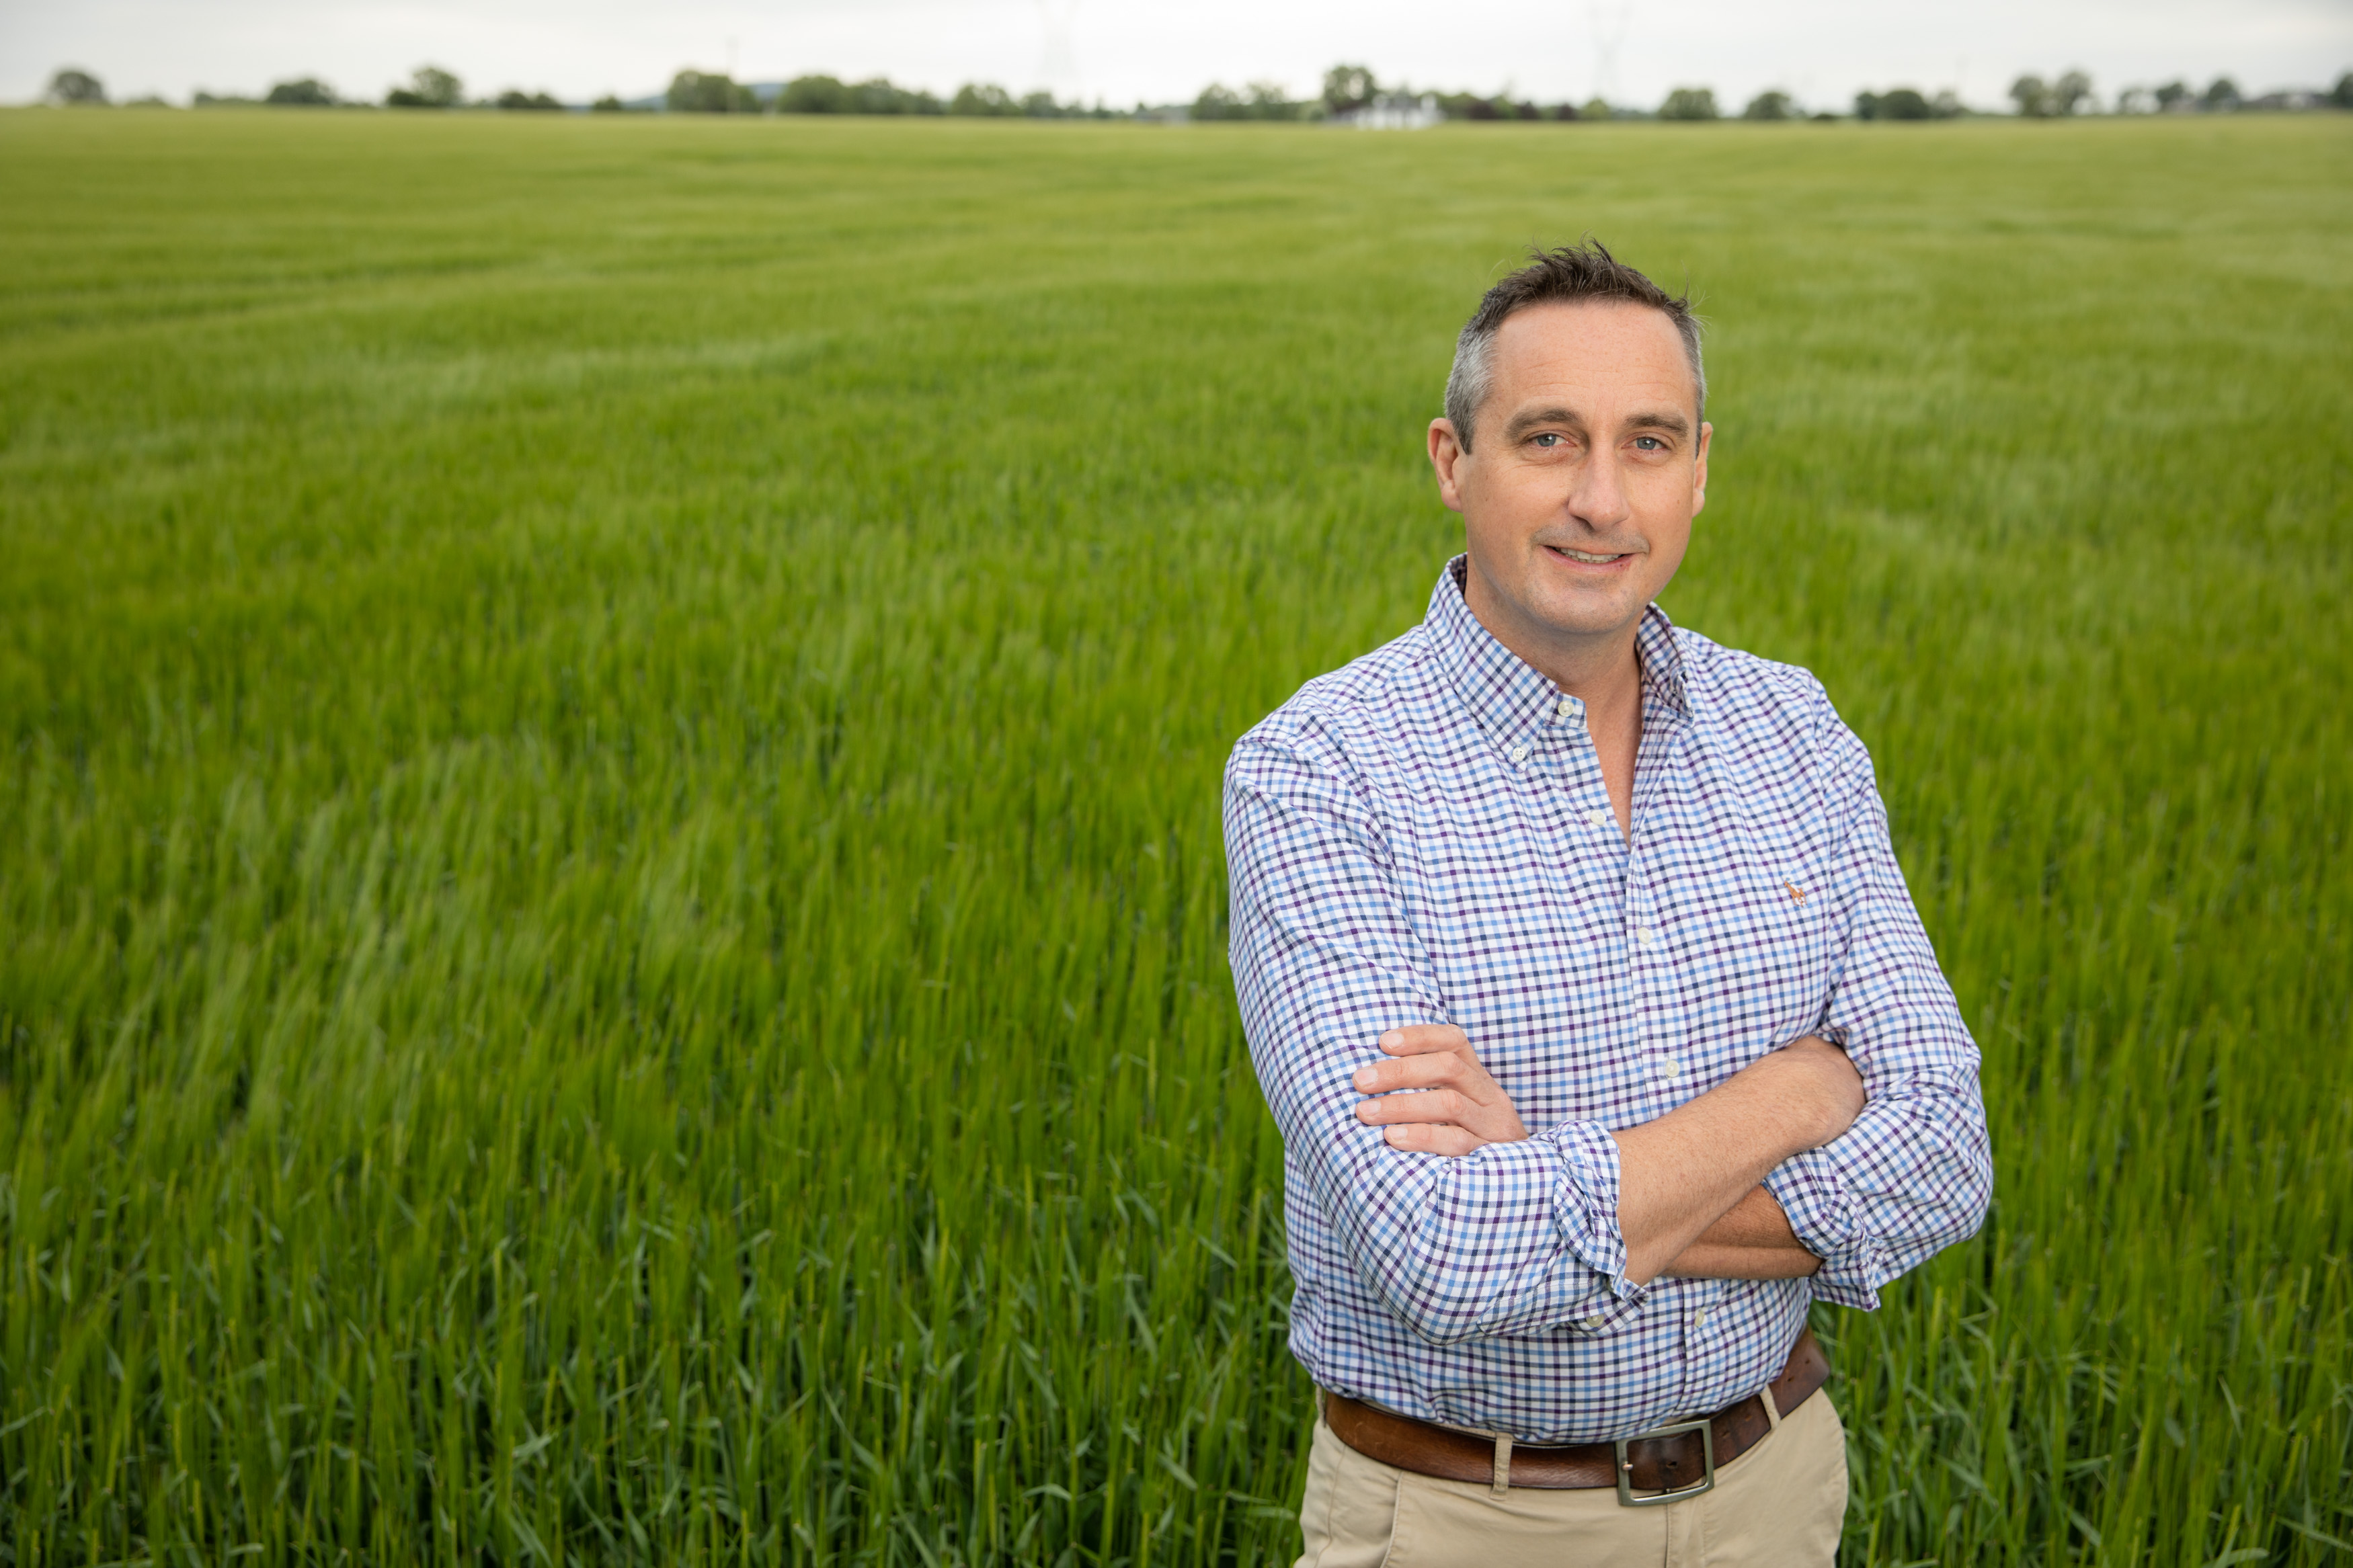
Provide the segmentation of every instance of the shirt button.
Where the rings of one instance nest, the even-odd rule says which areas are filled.
[[[1658,1075],[1662,1080],[1672,1081],[1680,1076],[1682,1065],[1676,1058],[1670,1056],[1662,1058],[1658,1065]]]
[[[1654,948],[1657,944],[1657,933],[1652,928],[1641,928],[1637,932],[1639,943],[1645,948]]]
[[[1589,1331],[1600,1329],[1604,1320],[1599,1315],[1586,1317],[1582,1321],[1581,1326]]]
[[[1610,813],[1600,809],[1590,809],[1586,815],[1588,825],[1598,827],[1605,826],[1609,824]]]
[[[1529,749],[1525,743],[1514,747],[1510,754],[1514,763],[1524,762],[1529,754]]]

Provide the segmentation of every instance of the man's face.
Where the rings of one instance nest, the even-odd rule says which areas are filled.
[[[1631,627],[1674,574],[1687,549],[1693,519],[1704,505],[1709,427],[1697,425],[1696,385],[1678,332],[1665,313],[1638,304],[1605,301],[1537,305],[1507,317],[1493,343],[1491,392],[1476,416],[1472,450],[1464,452],[1447,419],[1432,422],[1429,447],[1444,502],[1466,520],[1469,606],[1506,643],[1564,647],[1613,638]]]

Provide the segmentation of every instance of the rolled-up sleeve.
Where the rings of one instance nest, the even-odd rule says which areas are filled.
[[[1844,823],[1828,888],[1842,957],[1818,1032],[1845,1047],[1863,1079],[1867,1105],[1844,1136],[1783,1163],[1766,1181],[1800,1242],[1825,1261],[1812,1279],[1818,1298],[1854,1308],[1873,1309],[1880,1287],[1980,1227],[1990,1198],[1993,1173],[1978,1077],[1979,1057],[1918,916],[1894,854],[1868,755],[1858,738],[1832,719],[1829,802]]]
[[[1336,754],[1320,755],[1313,736],[1250,736],[1238,746],[1226,774],[1225,828],[1231,890],[1231,967],[1257,1073],[1294,1166],[1360,1277],[1419,1338],[1433,1343],[1531,1331],[1591,1316],[1643,1293],[1625,1278],[1625,1247],[1618,1225],[1619,1165],[1616,1142],[1599,1122],[1569,1121],[1520,1142],[1492,1143],[1459,1160],[1398,1151],[1356,1118],[1353,1072],[1383,1058],[1377,1039],[1391,1027],[1450,1022],[1428,958],[1415,934],[1376,815]]]

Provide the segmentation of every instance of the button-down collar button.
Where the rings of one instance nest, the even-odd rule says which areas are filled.
[[[1510,753],[1512,760],[1516,763],[1525,762],[1529,754],[1529,747],[1525,744],[1514,745]]]
[[[1604,1321],[1600,1315],[1590,1315],[1582,1320],[1581,1326],[1589,1331],[1600,1329]]]
[[[1606,810],[1597,808],[1587,811],[1586,817],[1588,825],[1597,827],[1608,826],[1611,815]]]

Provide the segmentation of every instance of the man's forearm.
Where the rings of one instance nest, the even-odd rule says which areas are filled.
[[[1822,1262],[1798,1240],[1781,1206],[1762,1185],[1753,1188],[1662,1270],[1662,1275],[1681,1278],[1756,1279],[1801,1278],[1812,1275]]]
[[[1757,1187],[1766,1174],[1789,1156],[1838,1137],[1862,1106],[1860,1079],[1839,1048],[1810,1036],[1769,1055],[1663,1117],[1612,1134],[1620,1148],[1619,1225],[1626,1250],[1625,1275],[1640,1284],[1654,1279]]]

